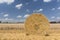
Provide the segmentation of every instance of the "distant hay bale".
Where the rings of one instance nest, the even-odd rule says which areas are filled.
[[[33,14],[26,19],[25,24],[26,32],[29,34],[39,34],[43,35],[47,33],[45,32],[48,32],[50,24],[47,19],[43,14],[39,14],[35,13],[36,14]]]

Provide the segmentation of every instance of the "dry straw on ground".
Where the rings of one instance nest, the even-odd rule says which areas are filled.
[[[33,14],[27,18],[25,22],[26,32],[29,34],[39,34],[43,35],[47,33],[46,32],[48,33],[49,27],[50,25],[46,17],[42,14],[35,13]]]

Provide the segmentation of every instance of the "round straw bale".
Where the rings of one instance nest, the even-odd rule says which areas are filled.
[[[31,15],[26,19],[25,23],[26,33],[31,34],[39,34],[43,35],[47,33],[49,29],[50,24],[47,19],[43,14],[38,14],[36,13]]]

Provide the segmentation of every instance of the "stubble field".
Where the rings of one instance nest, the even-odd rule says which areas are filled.
[[[0,24],[0,40],[60,40],[60,24],[50,24],[50,29],[48,30],[49,34],[49,36],[45,36],[44,34],[44,36],[38,35],[33,35],[29,34],[31,35],[26,35],[26,33],[25,29],[24,24]]]

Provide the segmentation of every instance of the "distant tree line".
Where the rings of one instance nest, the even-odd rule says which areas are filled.
[[[54,22],[49,22],[52,23],[60,23],[60,22],[52,21]]]
[[[0,21],[0,23],[25,23],[23,22],[4,22]],[[52,23],[60,23],[60,20],[59,22],[53,21],[49,22]]]
[[[0,22],[1,24],[1,20]]]
[[[4,22],[0,21],[0,23],[25,23],[23,22]]]

